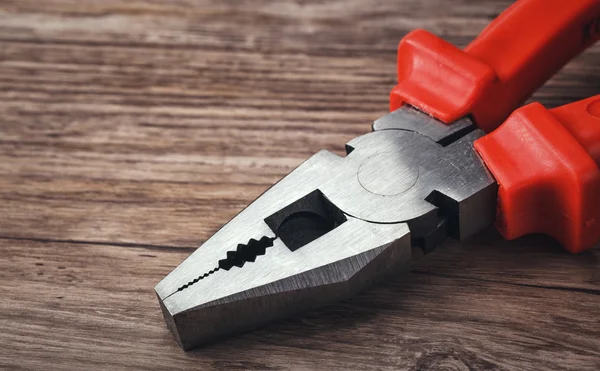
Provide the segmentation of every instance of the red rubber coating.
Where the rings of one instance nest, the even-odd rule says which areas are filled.
[[[446,123],[450,123],[470,114],[479,127],[489,133],[499,125],[540,86],[566,63],[600,38],[600,0],[518,0],[495,20],[463,51],[424,30],[416,30],[407,35],[398,46],[398,84],[391,93],[390,108],[394,110],[407,103]]]
[[[475,142],[475,147],[499,183],[498,208],[496,225],[505,238],[512,239],[531,233],[543,233],[554,237],[570,251],[574,253],[581,252],[594,246],[600,238],[600,95],[591,98],[550,110],[536,102],[516,110],[498,129]]]

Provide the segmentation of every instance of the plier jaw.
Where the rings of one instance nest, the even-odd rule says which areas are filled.
[[[268,190],[216,233],[162,281],[155,288],[167,324],[182,347],[188,349],[214,341],[224,336],[244,331],[296,312],[338,301],[353,295],[377,279],[405,267],[411,256],[410,232],[406,224],[379,224],[366,222],[343,213],[328,201],[318,188],[332,178],[332,172],[343,163],[344,159],[328,151],[321,151],[313,156]],[[256,247],[250,251],[246,248],[251,245]]]
[[[409,267],[414,246],[430,252],[449,235],[464,238],[493,223],[497,188],[495,182],[473,150],[473,141],[483,135],[466,120],[447,126],[411,108],[404,107],[375,123],[373,132],[354,139],[346,145],[348,154],[343,158],[325,150],[317,153],[268,190],[215,234],[158,285],[156,291],[167,323],[182,347],[188,349],[214,341],[220,337],[254,328],[276,319],[348,298],[373,283]],[[411,128],[415,120],[421,122],[418,132]]]

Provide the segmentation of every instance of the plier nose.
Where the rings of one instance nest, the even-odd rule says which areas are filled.
[[[167,324],[183,348],[187,349],[213,341],[223,336],[253,328],[275,319],[303,310],[334,302],[352,295],[382,274],[396,271],[410,260],[411,249],[409,229],[405,224],[379,224],[366,222],[343,213],[325,197],[319,188],[344,161],[332,153],[322,151],[312,157],[265,193],[228,223],[163,280],[156,289]]]

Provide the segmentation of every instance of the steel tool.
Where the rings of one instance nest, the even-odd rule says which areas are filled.
[[[549,111],[535,103],[512,112],[568,61],[600,38],[600,0],[519,0],[496,19],[464,51],[423,30],[412,31],[400,42],[398,54],[398,84],[391,93],[391,113],[373,122],[373,131],[348,142],[345,157],[324,150],[314,155],[273,186],[218,231],[155,287],[166,322],[180,345],[187,350],[304,310],[346,299],[373,283],[408,268],[416,252],[430,253],[449,236],[462,241],[494,223],[507,239],[536,232],[552,235],[573,253],[592,247],[600,237],[600,96]]]

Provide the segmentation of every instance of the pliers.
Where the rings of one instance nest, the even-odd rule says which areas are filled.
[[[600,95],[551,110],[535,103],[516,109],[541,85],[572,58],[600,39],[600,0],[518,0],[493,22],[463,51],[424,30],[414,30],[400,41],[398,52],[398,85],[391,91],[391,113],[373,122],[373,131],[347,143],[345,158],[324,150],[312,156],[234,217],[158,284],[155,288],[165,319],[177,342],[186,350],[260,326],[270,321],[347,298],[377,281],[409,268],[415,254],[429,254],[448,237],[463,240],[494,224],[508,240],[530,233],[548,233],[575,254],[593,246],[600,238]]]

